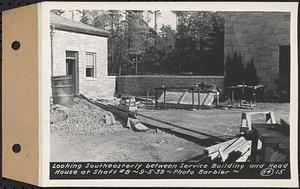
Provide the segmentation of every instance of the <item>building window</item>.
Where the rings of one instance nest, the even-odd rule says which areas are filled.
[[[86,66],[86,77],[91,77],[95,78],[96,76],[95,70],[96,68],[96,53],[92,53],[88,52],[87,54],[86,52],[86,59],[87,57]]]

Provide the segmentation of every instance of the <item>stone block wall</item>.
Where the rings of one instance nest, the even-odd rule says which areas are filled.
[[[290,14],[283,12],[226,12],[225,17],[225,46],[224,53],[225,63],[227,55],[233,55],[234,52],[241,53],[242,61],[244,65],[252,59],[257,70],[257,73],[261,84],[265,85],[266,90],[276,90],[277,86],[276,82],[279,80],[279,46],[290,45]]]
[[[161,75],[139,75],[137,76],[117,76],[116,80],[117,84],[116,89],[116,93],[120,93],[134,95],[145,96],[148,90],[150,95],[154,95],[154,93],[153,89],[156,87],[160,87],[163,85],[166,87],[184,87],[191,86],[191,85],[205,81],[208,83],[214,83],[218,88],[223,89],[224,76],[175,76],[169,75],[171,76]]]
[[[53,41],[53,52],[54,58],[53,62],[54,76],[62,75],[66,75],[66,51],[74,51],[78,52],[78,89],[79,93],[83,94],[89,97],[100,97],[98,98],[107,97],[113,97],[115,90],[115,77],[108,76],[107,55],[107,37],[102,37],[77,33],[58,30],[55,30]],[[96,78],[86,78],[86,52],[96,53]]]

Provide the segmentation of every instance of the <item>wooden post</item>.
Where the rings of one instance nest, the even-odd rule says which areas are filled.
[[[119,76],[121,76],[122,72],[122,66],[119,66]]]
[[[253,90],[251,102],[251,106],[253,102],[254,105],[256,102],[256,90],[254,88]]]
[[[216,95],[217,96],[216,103],[217,108],[219,105],[219,92],[217,92]]]
[[[257,133],[254,129],[253,133],[254,131],[253,135],[251,149],[250,161],[252,162],[256,162],[257,147],[258,143],[258,138]]]
[[[200,110],[201,103],[200,105],[201,102],[200,101],[200,89],[198,87],[198,109]]]
[[[243,104],[244,96],[245,90],[245,86],[244,83],[241,89],[241,93],[240,102],[240,106],[244,105]]]
[[[156,88],[155,89],[155,109],[159,108],[157,107],[158,103],[158,92]]]
[[[149,96],[149,89],[147,90],[146,99],[146,104],[148,104]]]
[[[192,109],[194,109],[194,88],[192,88]]]
[[[233,106],[234,102],[234,88],[232,88],[231,95],[231,103]]]
[[[266,123],[269,124],[276,124],[276,121],[275,116],[273,111],[269,111],[271,112],[266,113]]]
[[[166,110],[166,89],[164,87],[163,91],[164,95],[164,107]]]
[[[135,75],[138,75],[138,67],[137,69],[138,65],[138,62],[137,57],[138,59],[137,53],[136,55],[135,68]]]

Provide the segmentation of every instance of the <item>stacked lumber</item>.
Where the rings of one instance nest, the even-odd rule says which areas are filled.
[[[247,140],[243,137],[238,137],[233,139],[205,148],[204,151],[205,157],[206,155],[205,161],[222,162],[246,162],[248,159],[251,153],[251,140]],[[257,148],[261,148],[261,143],[259,143]]]
[[[164,97],[164,93],[162,93],[160,97],[158,99],[158,103],[164,103],[164,98],[166,102],[166,103],[171,104],[193,105],[192,104],[192,95],[193,93],[189,91],[166,91],[165,95],[167,95]],[[195,92],[194,95],[194,104],[196,105],[200,104],[202,106],[212,106],[212,104],[215,98],[216,93],[210,92],[200,92],[199,95]],[[200,99],[200,103],[199,101]]]

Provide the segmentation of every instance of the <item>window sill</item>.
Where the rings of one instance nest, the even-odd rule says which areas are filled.
[[[88,81],[97,81],[98,79],[99,78],[90,77],[86,77],[85,80]]]

